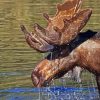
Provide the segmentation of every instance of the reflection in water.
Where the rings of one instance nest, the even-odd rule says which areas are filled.
[[[23,33],[20,30],[20,26],[21,24],[25,24],[28,28],[30,30],[32,30],[32,24],[36,22],[44,26],[46,25],[46,22],[43,17],[42,14],[44,12],[48,13],[51,17],[55,12],[55,7],[56,3],[63,1],[61,0],[0,0],[0,89],[8,88],[13,87],[30,87],[32,86],[31,77],[30,79],[31,72],[37,61],[38,60],[42,59],[42,54],[39,54],[35,51],[29,47],[25,41]],[[84,0],[84,2],[83,6],[89,7],[93,8],[93,14],[90,21],[89,22],[85,29],[89,29],[87,28],[98,30],[96,29],[100,29],[100,24],[99,26],[100,20],[99,21],[100,16],[99,11],[100,6],[100,2],[97,1],[99,0]],[[2,93],[2,96],[0,93],[0,99],[1,99],[3,95],[7,97],[7,99],[9,95],[5,95],[5,93]],[[34,95],[32,92],[30,95]],[[16,100],[14,99],[9,99],[12,100]],[[11,96],[13,94],[12,92]]]

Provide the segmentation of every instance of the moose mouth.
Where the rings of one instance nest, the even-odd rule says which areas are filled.
[[[50,78],[46,80],[42,77],[38,75],[40,74],[36,73],[33,71],[31,75],[32,81],[35,87],[45,87],[49,86],[52,79],[52,77],[50,80]]]

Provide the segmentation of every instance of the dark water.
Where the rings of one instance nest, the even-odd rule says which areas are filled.
[[[1,90],[0,91],[1,95],[0,93],[0,98],[3,98],[0,100],[99,100],[98,95],[98,93],[96,89],[94,88],[82,88],[68,87],[70,88],[62,87],[49,87],[47,88],[40,88],[42,89],[36,88],[13,88]],[[95,93],[94,91],[95,89]]]

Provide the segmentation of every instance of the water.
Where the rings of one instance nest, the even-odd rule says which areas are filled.
[[[30,87],[33,87],[32,82],[30,77],[31,73],[37,62],[43,58],[42,54],[39,53],[34,50],[28,46],[28,45],[25,41],[24,35],[21,31],[20,29],[20,25],[22,24],[26,25],[29,31],[31,31],[33,23],[37,22],[38,23],[43,26],[47,25],[46,24],[46,22],[42,15],[43,12],[45,12],[49,14],[50,16],[54,15],[55,11],[56,11],[55,7],[56,3],[61,2],[61,0],[0,0],[0,90],[8,90],[10,89],[15,90],[17,87],[19,90],[22,89],[22,90],[24,89],[22,88],[31,90],[32,88]],[[86,8],[91,7],[93,10],[93,14],[90,20],[87,25],[84,29],[91,29],[96,30],[100,29],[100,12],[100,2],[97,1],[99,0],[84,0],[84,2],[83,6],[88,7]],[[25,100],[30,97],[30,100],[32,100],[34,97],[34,100],[43,98],[40,96],[44,94],[43,93],[37,92],[36,93],[32,91],[26,93],[25,91],[21,92],[21,91],[18,93],[6,91],[2,91],[4,92],[0,92],[0,100]],[[78,84],[74,82],[69,80],[67,82],[66,79],[63,83],[59,83],[58,79],[57,81],[54,82],[55,87],[56,86],[64,86],[62,85],[68,86],[70,85],[71,87],[76,86],[78,86]],[[68,94],[67,92],[61,93],[60,91],[58,92],[50,92],[45,94],[49,96],[45,96],[48,97],[52,97],[56,95],[56,97],[60,99],[62,96],[57,96],[57,94],[63,94],[69,98],[74,96],[69,96],[72,94],[70,93]],[[88,74],[88,77],[83,75],[83,80],[82,87],[87,85],[86,83],[88,82],[89,87],[94,86],[92,87],[96,87],[95,81],[94,80],[94,85],[91,85],[91,80],[89,80],[90,76]],[[77,94],[78,96],[78,93],[77,92],[73,92],[75,93],[71,93],[75,96]],[[86,96],[89,98],[91,97]]]
[[[91,100],[98,100],[100,99],[96,97],[98,97],[98,93],[96,89],[95,88],[89,88],[90,92],[91,91],[90,95],[88,92],[88,89],[87,88],[82,88],[68,87],[70,88],[62,87],[52,87],[48,88],[40,88],[42,89],[36,88],[13,88],[2,90],[0,90],[1,95],[0,96],[2,99],[2,100],[88,100],[86,99]],[[92,91],[95,89],[96,91],[94,94]],[[80,91],[84,93],[84,95],[81,94]],[[91,94],[91,98],[89,98],[89,94],[90,96]],[[40,94],[40,99],[39,98],[39,92]],[[4,94],[1,93],[6,93]],[[49,93],[49,97],[48,95]]]

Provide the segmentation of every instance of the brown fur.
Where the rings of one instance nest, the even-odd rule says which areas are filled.
[[[38,87],[44,86],[52,80],[52,79],[61,77],[62,76],[71,69],[75,66],[78,65],[82,67],[83,67],[91,72],[96,75],[97,84],[100,91],[100,77],[99,79],[100,71],[100,36],[98,39],[98,36],[93,37],[91,34],[93,33],[91,31],[90,34],[89,34],[85,36],[85,40],[81,38],[81,39],[77,41],[78,37],[78,34],[80,34],[81,29],[85,26],[89,19],[91,15],[92,11],[91,9],[86,9],[84,10],[80,9],[80,7],[82,0],[65,0],[64,4],[61,4],[57,5],[57,12],[54,17],[50,18],[47,14],[44,14],[44,16],[48,22],[48,26],[46,28],[42,28],[40,25],[36,24],[34,26],[34,33],[29,33],[23,25],[21,27],[22,31],[25,33],[25,37],[27,42],[30,46],[31,47],[40,52],[47,52],[49,51],[53,53],[52,57],[51,55],[50,55],[38,64],[36,68],[33,71],[31,77],[32,75],[32,80],[34,85]]]
[[[100,64],[100,38],[95,38],[95,41],[93,35],[92,38],[88,39],[84,42],[83,42],[79,45],[77,46],[73,40],[73,43],[71,45],[67,46],[64,48],[59,52],[59,49],[58,52],[53,52],[51,56],[49,53],[49,56],[39,63],[32,73],[32,79],[35,85],[36,86],[45,86],[46,84],[44,85],[45,81],[49,83],[52,79],[61,77],[62,76],[68,71],[74,67],[74,66],[78,65],[91,72],[97,76],[100,75],[100,66],[99,68]],[[34,76],[34,71],[41,76],[39,78],[43,79],[42,82],[37,83],[35,84],[33,74]],[[63,50],[65,51],[66,49],[66,52],[63,52]],[[75,45],[73,48],[73,44]],[[39,80],[41,79],[36,78]],[[77,40],[76,38],[75,42]]]

